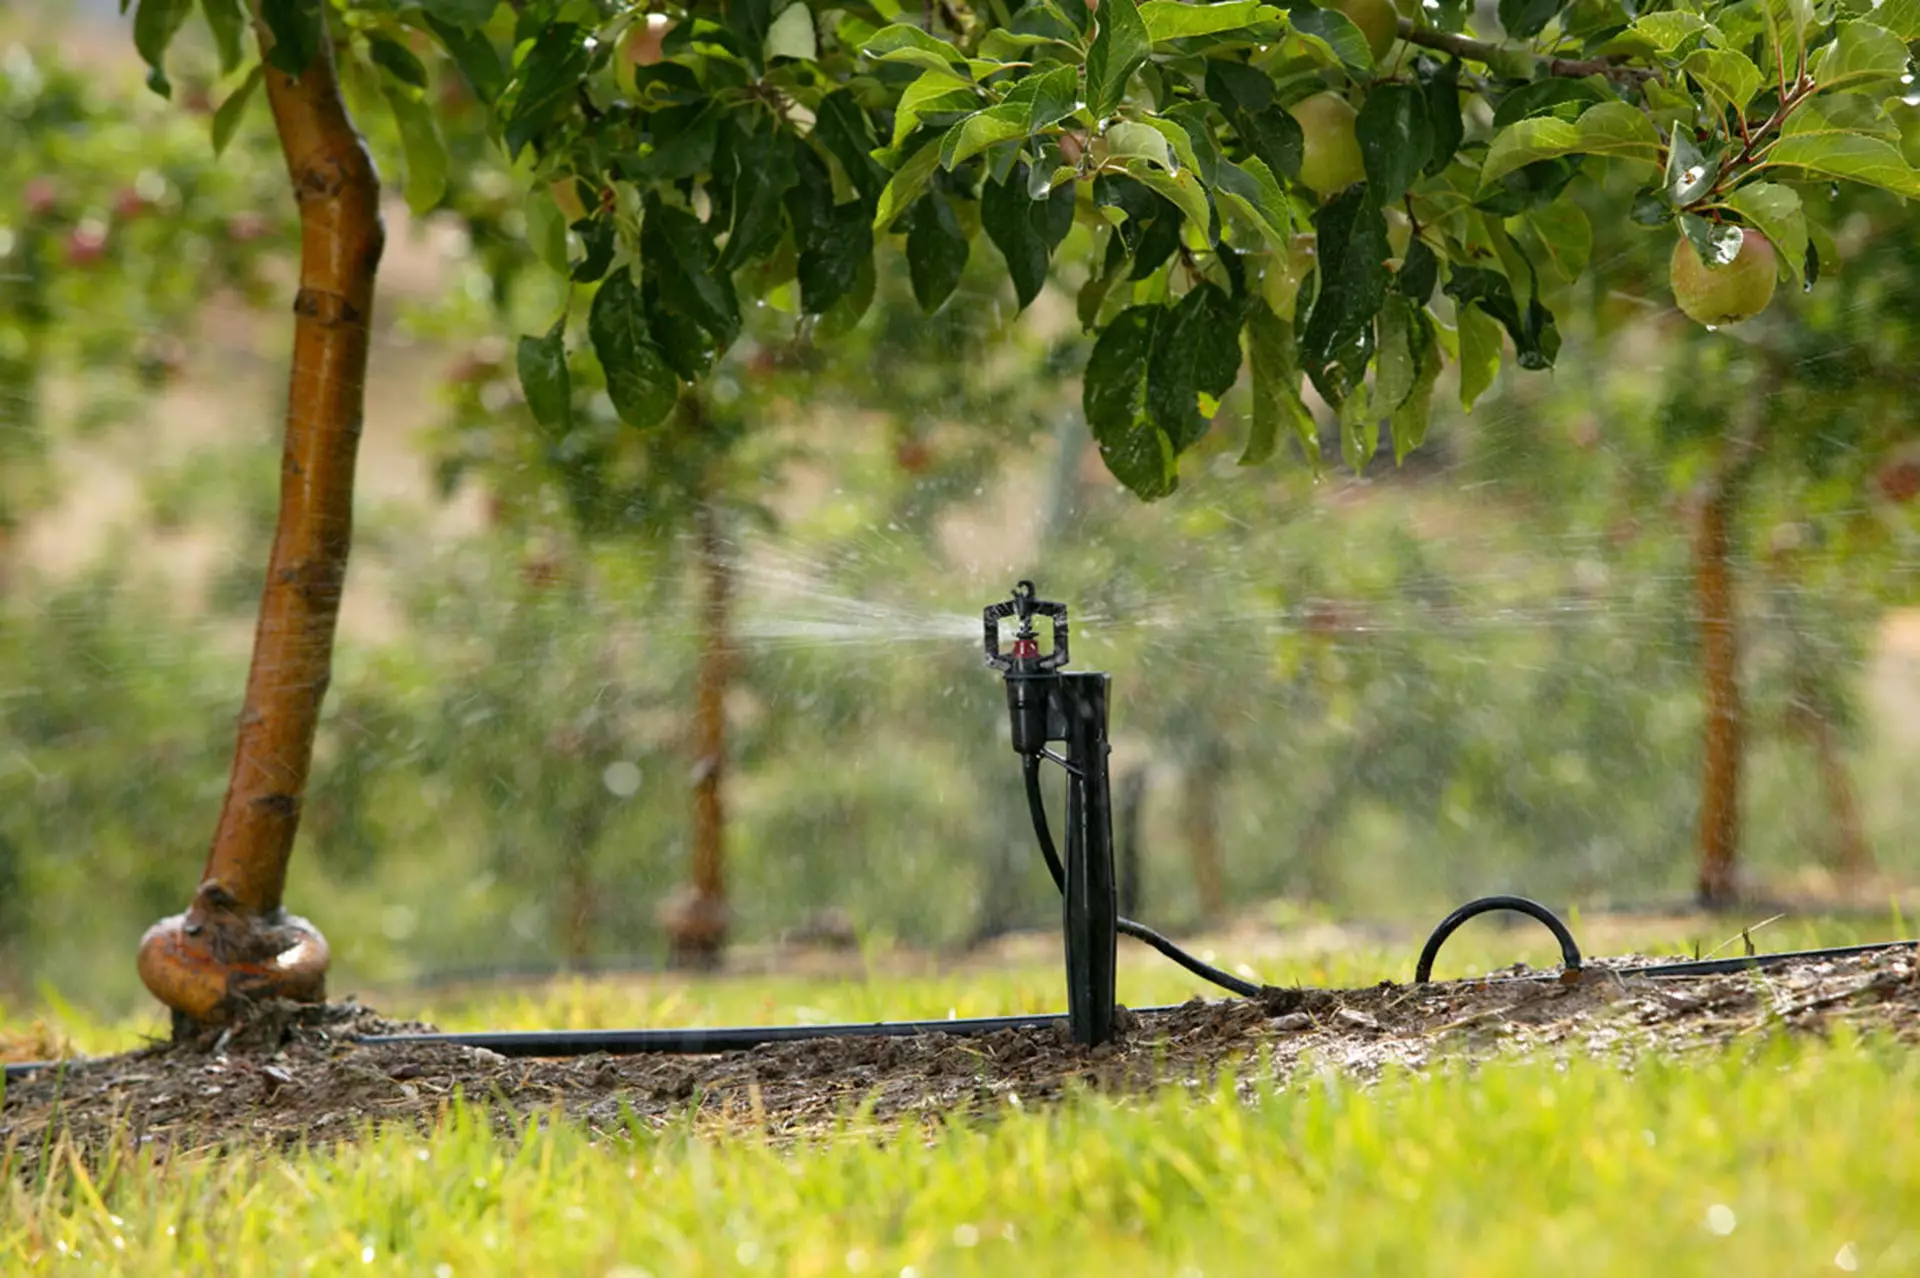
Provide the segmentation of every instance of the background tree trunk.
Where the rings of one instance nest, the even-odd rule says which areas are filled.
[[[725,764],[725,698],[733,661],[730,634],[732,569],[718,505],[709,498],[701,502],[695,516],[697,566],[703,592],[694,732],[695,757],[690,884],[668,919],[672,961],[677,966],[708,968],[719,965],[729,921],[724,868],[725,838],[724,782]]]
[[[1738,900],[1741,782],[1744,747],[1744,711],[1739,673],[1740,644],[1731,553],[1738,510],[1747,480],[1757,464],[1767,400],[1778,377],[1768,365],[1756,376],[1736,414],[1723,456],[1704,485],[1699,500],[1693,539],[1694,588],[1700,629],[1704,711],[1700,821],[1697,834],[1697,897],[1702,906],[1715,909],[1732,907]]]

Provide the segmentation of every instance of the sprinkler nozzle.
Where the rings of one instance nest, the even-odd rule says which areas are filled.
[[[1013,750],[1023,755],[1038,755],[1054,735],[1049,713],[1058,670],[1068,662],[1068,628],[1066,604],[1039,600],[1032,582],[1022,580],[1014,586],[1010,600],[989,605],[983,612],[985,655],[990,666],[1001,671],[1006,684]],[[1042,654],[1033,621],[1036,616],[1048,617],[1052,626],[1052,652]],[[1010,616],[1020,622],[1009,651],[1001,652],[998,623]]]

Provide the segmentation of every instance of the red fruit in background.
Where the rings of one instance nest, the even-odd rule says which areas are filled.
[[[925,470],[932,460],[931,452],[925,442],[917,438],[909,437],[899,441],[896,447],[896,460],[901,469],[909,473],[919,473]]]
[[[84,267],[98,262],[105,254],[107,243],[106,229],[97,223],[87,222],[78,227],[69,234],[66,241],[66,258],[70,265]]]
[[[132,220],[143,215],[149,208],[148,202],[134,187],[122,188],[116,195],[114,203],[114,215],[121,220]]]
[[[1876,477],[1878,485],[1887,499],[1897,504],[1907,504],[1920,494],[1920,458],[1906,457],[1889,462],[1881,469]]]
[[[45,216],[53,211],[58,201],[58,188],[52,180],[44,177],[36,177],[28,182],[22,192],[23,207],[30,216]]]
[[[205,86],[196,85],[187,89],[182,95],[180,101],[182,108],[192,114],[204,115],[213,113],[214,107],[209,91]]]
[[[269,223],[264,215],[252,212],[244,212],[235,215],[228,220],[227,230],[229,238],[238,243],[246,243],[256,241],[266,236],[269,230]]]

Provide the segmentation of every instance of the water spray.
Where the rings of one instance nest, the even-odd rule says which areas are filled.
[[[1007,599],[983,609],[983,648],[987,664],[1004,678],[1011,749],[1019,757],[1037,847],[1061,896],[1068,1011],[1063,1014],[785,1026],[616,1030],[445,1033],[365,1036],[354,1041],[368,1047],[445,1043],[487,1049],[506,1056],[531,1057],[658,1053],[711,1054],[776,1043],[835,1038],[971,1035],[1060,1025],[1089,1048],[1113,1041],[1117,1025],[1117,937],[1138,939],[1203,979],[1246,999],[1280,991],[1211,966],[1152,929],[1118,913],[1109,778],[1109,675],[1099,672],[1069,672],[1069,624],[1066,604],[1039,599],[1032,582],[1022,580]],[[1547,907],[1523,896],[1485,896],[1456,909],[1430,934],[1417,960],[1414,985],[1428,985],[1441,946],[1461,925],[1490,911],[1518,913],[1537,920],[1551,932],[1562,951],[1561,971],[1479,978],[1480,984],[1551,980],[1576,985],[1592,972],[1659,978],[1705,977],[1814,959],[1834,959],[1920,947],[1916,940],[1718,958],[1589,967],[1566,924]],[[1050,762],[1066,774],[1065,858],[1055,845],[1044,800],[1041,771]],[[79,1061],[12,1064],[4,1068],[8,1079],[51,1068],[85,1065]],[[1001,650],[1001,625],[1010,620],[1017,625],[1008,648]],[[1175,1009],[1138,1009],[1143,1018]],[[1037,620],[1047,625],[1045,650]]]

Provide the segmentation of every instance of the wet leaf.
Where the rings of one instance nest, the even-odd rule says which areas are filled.
[[[1552,19],[1557,16],[1565,5],[1566,0],[1499,0],[1498,15],[1502,29],[1511,37],[1529,39],[1539,34]]]
[[[1657,163],[1663,147],[1652,122],[1639,109],[1624,102],[1609,102],[1593,107],[1571,122],[1552,117],[1537,117],[1519,121],[1494,137],[1482,166],[1480,186],[1483,191],[1494,185],[1504,175],[1541,160],[1579,154],[1594,154],[1650,164]]]
[[[1240,29],[1261,21],[1272,21],[1280,16],[1281,9],[1252,0],[1222,0],[1216,3],[1189,4],[1178,0],[1148,0],[1137,10],[1152,43],[1214,34]]]
[[[1430,174],[1439,174],[1449,165],[1464,138],[1464,126],[1458,86],[1461,65],[1458,60],[1449,59],[1436,71],[1427,74],[1426,68],[1432,64],[1422,60],[1422,79],[1429,125],[1432,135],[1432,150],[1424,170]]]
[[[505,87],[508,79],[508,71],[497,50],[483,33],[464,29],[437,19],[430,14],[427,19],[428,26],[446,49],[479,100],[491,107]]]
[[[1462,306],[1458,311],[1460,398],[1463,409],[1470,410],[1485,391],[1491,387],[1497,375],[1501,359],[1503,343],[1499,323],[1476,307]]]
[[[792,148],[798,144],[790,137],[770,127],[742,137],[737,137],[729,152],[734,170],[731,197],[731,223],[727,240],[719,258],[719,268],[729,272],[769,254],[780,242],[785,231],[781,203],[798,179]]]
[[[855,200],[835,206],[827,217],[803,226],[796,220],[796,234],[801,240],[797,271],[804,310],[821,315],[850,293],[863,265],[870,267],[873,250],[872,222],[864,206]]]
[[[947,195],[939,191],[932,191],[922,197],[910,214],[906,250],[910,280],[916,300],[924,311],[933,312],[952,294],[963,274],[969,255],[969,243]]]
[[[621,420],[635,429],[649,429],[665,419],[676,403],[680,382],[651,338],[640,293],[626,267],[622,267],[599,286],[589,311],[589,338],[606,375],[607,391]]]
[[[510,156],[515,157],[553,122],[575,109],[580,84],[590,64],[590,54],[585,42],[586,33],[577,25],[561,23],[544,28],[518,68],[518,89],[513,108],[504,125],[503,136]]]
[[[1071,184],[1054,191],[1044,201],[1029,198],[1026,168],[1022,164],[1009,173],[1005,181],[983,183],[981,195],[981,225],[1006,262],[1022,310],[1038,296],[1046,281],[1052,251],[1071,227],[1074,193]]]
[[[871,154],[876,144],[869,122],[850,91],[842,89],[823,97],[816,109],[815,135],[841,164],[864,200],[875,202],[888,180],[888,175]]]
[[[1370,47],[1365,36],[1353,22],[1337,9],[1315,7],[1310,4],[1297,4],[1289,10],[1289,22],[1295,33],[1312,47],[1316,47],[1327,60],[1336,62],[1354,72],[1371,73],[1375,65]]]
[[[650,198],[645,212],[639,246],[648,276],[657,281],[665,305],[699,324],[711,334],[722,351],[731,344],[740,330],[739,306],[728,276],[715,270],[715,255],[709,229],[689,211]]]
[[[1189,291],[1157,322],[1148,369],[1146,410],[1153,423],[1165,433],[1176,456],[1196,444],[1211,423],[1199,410],[1196,397],[1203,393],[1217,399],[1230,391],[1237,377],[1240,362],[1239,319],[1227,294],[1214,284],[1204,282]]]
[[[1088,53],[1086,64],[1086,95],[1089,109],[1096,118],[1109,117],[1125,95],[1127,81],[1147,58],[1150,51],[1150,37],[1133,0],[1105,0],[1097,12],[1098,31]]]
[[[1731,50],[1703,48],[1693,51],[1682,64],[1682,68],[1705,90],[1743,114],[1752,98],[1764,82],[1760,71],[1751,60],[1742,53]]]
[[[1416,310],[1412,318],[1416,363],[1413,385],[1397,407],[1392,410],[1390,420],[1396,465],[1403,463],[1406,456],[1423,443],[1429,426],[1433,392],[1443,365],[1435,322],[1423,308]]]
[[[1386,83],[1375,86],[1368,95],[1355,121],[1355,132],[1362,155],[1367,181],[1379,206],[1395,205],[1428,163],[1434,146],[1433,131],[1428,121],[1426,97],[1416,85],[1402,83]]]
[[[1527,224],[1532,228],[1547,262],[1562,281],[1570,283],[1580,278],[1587,268],[1593,245],[1593,232],[1586,213],[1570,200],[1541,205],[1525,215]]]
[[[1295,359],[1295,339],[1292,326],[1278,317],[1263,301],[1250,308],[1245,324],[1252,391],[1251,428],[1240,466],[1258,465],[1273,455],[1282,432],[1292,433],[1309,459],[1318,467],[1319,447],[1317,426],[1301,395],[1302,374]]]
[[[1462,314],[1463,354],[1464,361],[1466,323],[1464,312],[1476,306],[1500,323],[1514,342],[1518,361],[1523,368],[1541,370],[1551,367],[1557,356],[1561,341],[1554,318],[1535,293],[1523,307],[1516,301],[1512,285],[1506,276],[1489,269],[1455,265],[1451,270],[1444,292],[1455,300]]]
[[[1136,305],[1122,312],[1104,330],[1091,353],[1083,380],[1083,412],[1110,472],[1136,495],[1151,501],[1172,492],[1177,484],[1177,462],[1169,439],[1146,415],[1147,371],[1157,328],[1166,313],[1159,305]]]
[[[1761,182],[1742,187],[1728,196],[1724,202],[1764,235],[1774,245],[1781,266],[1789,276],[1797,281],[1804,278],[1809,244],[1806,219],[1798,193],[1780,184]]]
[[[394,40],[376,33],[369,37],[369,56],[374,65],[388,72],[399,83],[417,89],[424,89],[427,85],[426,68],[412,51]]]
[[[874,232],[883,234],[891,230],[898,217],[915,202],[936,169],[940,167],[941,146],[930,140],[896,169],[877,201],[871,227]]]
[[[929,34],[917,26],[905,23],[896,23],[881,29],[868,39],[862,49],[866,56],[879,60],[917,66],[930,70],[968,70],[968,61],[953,45]]]
[[[1666,173],[1666,197],[1676,208],[1684,208],[1707,195],[1720,173],[1720,155],[1705,153],[1684,130],[1676,130],[1671,140]]]
[[[486,25],[497,7],[498,0],[417,0],[418,5],[432,18],[458,29],[471,31]]]
[[[1337,405],[1359,384],[1372,353],[1373,321],[1386,297],[1389,275],[1385,264],[1391,253],[1384,219],[1362,187],[1338,195],[1321,209],[1315,221],[1320,290],[1300,338],[1300,358],[1305,371],[1325,399]]]

